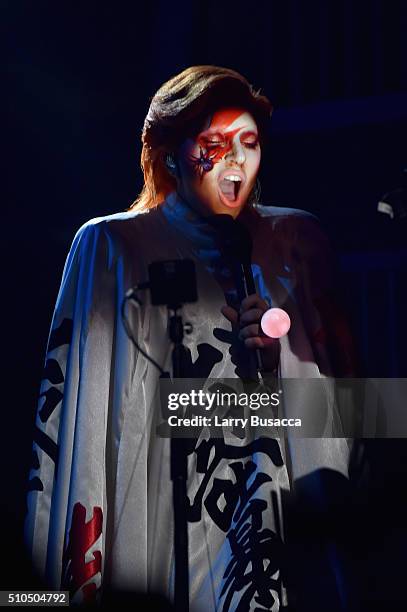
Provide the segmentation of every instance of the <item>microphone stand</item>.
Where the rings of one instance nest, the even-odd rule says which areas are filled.
[[[171,437],[171,445],[170,449],[171,457],[171,478],[173,485],[174,535],[175,579],[174,577],[174,604],[177,612],[189,612],[189,570],[188,545],[187,490],[187,439]],[[169,321],[169,336],[173,345],[172,358],[173,378],[186,378],[190,373],[190,367],[192,362],[190,351],[183,345],[184,327],[182,317],[178,312],[180,304],[168,306],[168,312],[172,311]]]
[[[178,312],[184,303],[196,302],[197,296],[196,276],[194,262],[189,259],[180,259],[176,260],[163,260],[151,262],[148,267],[149,281],[140,284],[126,293],[126,299],[132,298],[141,303],[136,292],[141,289],[149,288],[152,306],[166,305],[169,313],[169,338],[173,345],[172,356],[173,378],[184,378],[190,376],[192,372],[192,360],[190,351],[183,344],[184,330],[188,333],[193,329],[190,324],[184,325],[181,316]],[[170,476],[172,481],[174,521],[174,559],[175,563],[174,582],[174,601],[176,612],[189,612],[188,517],[187,476],[189,442],[187,438],[177,439],[171,435],[170,442]],[[161,371],[161,378],[169,378],[169,373],[164,371],[140,346],[125,325],[127,333],[141,353]],[[124,300],[122,309],[123,323],[127,322],[123,312]]]

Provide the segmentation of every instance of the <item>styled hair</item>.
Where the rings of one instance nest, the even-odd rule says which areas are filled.
[[[162,85],[153,97],[143,126],[142,139],[141,167],[144,175],[144,187],[130,209],[147,210],[160,204],[170,192],[176,190],[176,179],[169,172],[165,163],[165,158],[168,153],[174,154],[185,139],[195,135],[199,132],[206,117],[220,108],[230,106],[244,108],[251,113],[258,127],[260,144],[264,146],[267,138],[268,124],[272,111],[272,106],[268,98],[252,87],[244,77],[234,70],[208,65],[190,67],[173,77]]]

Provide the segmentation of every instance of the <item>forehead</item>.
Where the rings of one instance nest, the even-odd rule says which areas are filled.
[[[239,130],[244,128],[257,131],[257,125],[252,115],[248,111],[243,108],[226,107],[218,110],[213,114],[207,117],[204,125],[204,129],[218,129],[224,131]]]

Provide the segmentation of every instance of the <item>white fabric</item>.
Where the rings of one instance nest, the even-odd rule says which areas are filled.
[[[129,212],[92,220],[79,229],[69,253],[55,309],[38,412],[34,449],[39,461],[31,470],[25,538],[36,568],[52,588],[71,588],[77,602],[94,594],[104,584],[120,589],[160,591],[171,596],[173,587],[173,563],[172,493],[169,469],[169,440],[155,437],[152,419],[158,398],[158,371],[137,351],[127,337],[121,321],[120,305],[127,289],[147,279],[147,264],[158,259],[194,258],[197,268],[199,302],[184,306],[184,320],[192,322],[193,332],[184,338],[195,363],[205,342],[222,354],[223,359],[209,370],[210,378],[237,378],[228,350],[229,345],[214,334],[214,329],[230,332],[230,325],[220,311],[225,302],[222,265],[214,244],[212,230],[172,193],[163,205],[145,215]],[[202,471],[205,444],[189,456],[188,496],[201,515],[189,522],[191,611],[235,610],[242,600],[247,610],[255,609],[259,601],[265,609],[278,610],[285,599],[284,588],[279,584],[278,545],[282,531],[281,493],[291,488],[286,467],[275,459],[288,452],[278,441],[270,440],[269,454],[257,446],[244,450],[253,439],[253,431],[244,438],[225,443],[243,449],[240,457],[226,458],[223,445],[213,448]],[[284,307],[291,317],[292,329],[281,342],[280,374],[284,378],[319,377],[330,372],[322,346],[317,346],[309,339],[319,324],[311,293],[318,290],[317,273],[307,267],[313,258],[302,247],[301,228],[317,227],[314,218],[300,211],[257,207],[253,269],[258,291],[271,305]],[[170,370],[171,347],[167,337],[167,308],[151,306],[146,293],[141,308],[127,307],[130,324],[142,347],[162,366]],[[348,448],[344,439],[290,441],[292,475],[297,478],[324,467],[347,474]],[[81,523],[79,503],[86,509],[86,525],[82,522],[82,536],[94,524],[94,537],[89,536],[88,545],[70,556],[70,563],[64,567],[63,553],[74,534],[71,530],[74,507],[79,528]],[[246,557],[240,558],[232,545],[240,504],[251,531],[246,542]],[[242,479],[244,491],[253,485],[253,494],[240,501],[235,483],[252,461],[255,473]],[[266,551],[264,563],[255,546],[257,535],[265,529]],[[57,472],[47,444],[58,451]],[[275,560],[277,571],[264,576],[275,561],[265,561],[268,555]],[[276,516],[271,501],[273,492],[280,513]],[[103,516],[101,534],[97,528],[98,511]],[[258,475],[266,481],[257,487],[254,480]],[[203,490],[202,503],[196,502],[199,489]],[[216,499],[216,486],[225,492]],[[333,410],[328,391],[327,406]],[[101,554],[100,568],[97,561],[97,551]],[[242,535],[235,545],[242,546]],[[232,517],[224,519],[229,509]]]

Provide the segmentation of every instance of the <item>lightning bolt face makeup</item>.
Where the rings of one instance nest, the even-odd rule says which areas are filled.
[[[198,135],[183,142],[178,153],[178,162],[180,173],[177,190],[179,195],[202,214],[229,214],[236,217],[245,205],[255,183],[260,164],[261,156],[257,125],[251,114],[242,108],[223,108],[207,119],[204,125],[206,126]]]

